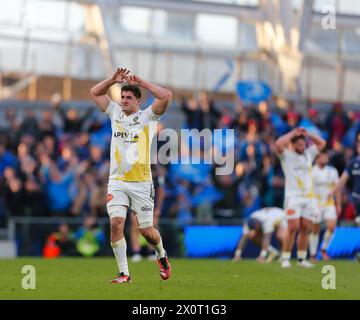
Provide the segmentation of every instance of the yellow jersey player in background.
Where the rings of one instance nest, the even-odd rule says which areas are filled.
[[[285,199],[284,208],[287,216],[288,224],[288,238],[285,244],[281,259],[282,267],[287,268],[291,267],[290,259],[297,233],[297,251],[298,265],[307,268],[314,267],[307,259],[308,240],[311,227],[316,215],[316,206],[313,191],[312,164],[317,155],[326,145],[326,141],[320,137],[307,131],[305,128],[297,128],[277,140],[275,145],[277,153],[280,159],[285,178]],[[314,145],[307,147],[306,142],[307,137],[313,141]]]
[[[337,217],[341,211],[341,192],[337,192],[335,202],[334,202],[333,198],[329,198],[329,195],[339,180],[339,176],[338,172],[335,168],[328,165],[329,161],[329,157],[327,151],[322,151],[319,155],[313,168],[312,176],[313,174],[314,191],[317,207],[317,212],[310,236],[309,241],[309,247],[311,260],[315,262],[319,243],[320,225],[324,221],[326,225],[326,230],[321,248],[321,253],[324,261],[328,261],[331,258],[327,255],[326,251],[337,223]]]
[[[149,244],[153,246],[157,256],[161,279],[166,280],[171,276],[171,268],[159,231],[153,227],[154,195],[154,188],[152,180],[150,165],[150,149],[152,139],[156,132],[156,127],[160,118],[165,112],[172,98],[172,93],[166,89],[146,81],[135,75],[130,75],[130,71],[122,68],[117,70],[113,76],[94,86],[90,91],[91,97],[98,107],[111,118],[112,134],[110,160],[110,173],[108,185],[107,210],[110,218],[111,236],[111,244],[119,269],[119,276],[111,282],[116,283],[122,283],[131,282],[127,259],[127,246],[124,234],[124,228],[128,207],[135,216],[139,230]],[[141,94],[141,88],[148,90],[156,98],[152,105],[144,110],[140,110]],[[107,93],[112,85],[126,83],[121,89],[121,100],[117,103],[111,100]]]
[[[277,240],[279,241],[281,250],[287,237],[287,222],[284,210],[274,207],[269,208],[264,208],[256,211],[250,215],[249,220],[244,223],[242,235],[241,239],[239,241],[232,261],[236,262],[241,260],[242,254],[248,240],[250,240],[261,248],[259,256],[256,260],[260,263],[270,263],[279,256],[279,251],[271,245],[272,235],[275,233]]]

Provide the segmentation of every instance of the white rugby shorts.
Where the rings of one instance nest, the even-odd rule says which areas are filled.
[[[307,197],[287,197],[285,200],[284,206],[286,214],[287,220],[291,220],[303,218],[311,221],[315,221],[317,214],[317,209],[315,199]]]
[[[337,220],[337,214],[335,206],[331,205],[332,206],[327,206],[323,207],[319,206],[317,207],[316,216],[314,223],[317,224],[319,224],[324,221],[331,220]]]
[[[134,212],[139,228],[145,228],[153,226],[154,197],[155,193],[154,186],[152,181],[138,182],[128,182],[116,180],[110,180],[108,185],[107,204],[107,209],[110,219],[117,217],[126,218],[126,211],[118,209],[123,206],[130,208]]]

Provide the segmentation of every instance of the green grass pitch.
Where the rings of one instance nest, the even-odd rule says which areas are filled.
[[[108,281],[116,275],[116,264],[114,258],[64,258],[52,260],[47,260],[36,258],[22,258],[13,260],[0,260],[0,299],[104,299],[147,300],[158,299],[173,300],[182,299],[199,300],[204,299],[219,300],[226,299],[235,300],[258,299],[360,299],[360,263],[353,261],[332,261],[328,263],[336,267],[336,290],[324,290],[321,285],[324,275],[321,271],[324,264],[319,262],[314,269],[303,269],[294,265],[291,269],[281,269],[278,262],[268,265],[261,265],[252,260],[247,260],[235,263],[225,260],[206,260],[172,259],[173,274],[171,279],[164,281],[160,280],[157,265],[153,262],[145,260],[139,263],[130,263],[130,270],[134,281],[130,284],[112,284]],[[36,290],[24,290],[21,286],[21,282],[24,275],[20,271],[24,265],[33,265],[36,269]]]

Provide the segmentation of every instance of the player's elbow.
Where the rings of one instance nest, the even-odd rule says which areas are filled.
[[[96,90],[97,89],[91,88],[90,91],[90,97],[93,102],[99,107],[100,96],[99,95]]]
[[[282,144],[278,139],[275,143],[275,149],[277,153],[282,153],[283,148]]]
[[[324,149],[325,148],[327,143],[326,140],[323,140],[322,145],[322,149]]]
[[[327,141],[323,140],[319,143],[318,149],[319,147],[320,152],[321,151],[326,147],[326,142]]]
[[[95,97],[96,96],[96,92],[95,87],[92,87],[89,92],[91,97]]]
[[[168,103],[170,103],[173,98],[173,95],[171,91],[170,90],[166,90],[164,93],[163,100],[167,102]]]

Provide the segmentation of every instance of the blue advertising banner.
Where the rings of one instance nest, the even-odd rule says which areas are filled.
[[[272,89],[263,81],[241,81],[237,83],[236,87],[237,93],[242,101],[245,103],[252,103],[257,104],[270,98],[272,94]]]

